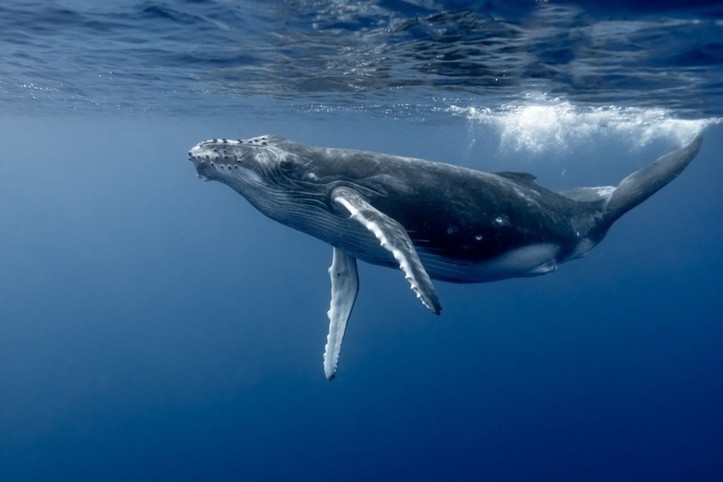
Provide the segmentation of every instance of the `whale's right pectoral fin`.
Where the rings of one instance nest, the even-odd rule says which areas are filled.
[[[331,199],[350,214],[350,218],[358,222],[373,234],[383,248],[390,252],[399,265],[414,292],[423,305],[436,314],[441,313],[441,306],[432,282],[421,261],[408,234],[402,225],[370,204],[355,190],[345,187],[339,187],[332,192]]]

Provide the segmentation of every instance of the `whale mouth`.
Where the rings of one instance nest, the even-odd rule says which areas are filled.
[[[196,170],[197,177],[205,181],[209,181],[213,179],[209,172],[212,166],[208,163],[202,161],[198,163],[194,163]],[[194,159],[189,155],[189,159],[194,161]]]
[[[207,181],[212,180],[217,161],[219,160],[218,152],[213,148],[208,145],[208,141],[204,141],[204,142],[197,144],[188,151],[188,158],[194,165],[198,177]]]

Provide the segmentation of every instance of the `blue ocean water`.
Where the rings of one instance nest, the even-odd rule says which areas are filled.
[[[0,481],[69,480],[426,480],[715,481],[723,479],[723,198],[721,194],[723,135],[723,9],[718,2],[480,2],[419,0],[333,1],[141,1],[107,2],[13,0],[0,5],[0,331]],[[441,319],[421,308],[398,271],[360,264],[361,290],[333,384],[324,380],[321,358],[327,327],[329,246],[268,220],[224,185],[199,181],[185,153],[195,142],[212,137],[248,137],[270,132],[309,144],[367,149],[443,161],[488,171],[529,171],[547,188],[612,184],[664,153],[686,143],[702,130],[706,142],[697,158],[678,179],[617,222],[604,241],[585,257],[548,276],[475,285],[435,283],[445,309]]]

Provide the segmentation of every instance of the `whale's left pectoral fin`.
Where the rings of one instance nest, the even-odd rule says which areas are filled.
[[[328,270],[331,278],[331,298],[330,307],[327,313],[329,318],[329,330],[324,355],[324,370],[326,378],[330,381],[334,378],[342,343],[348,320],[353,308],[358,292],[358,277],[356,259],[338,248],[334,248],[332,264]]]
[[[377,209],[366,201],[361,195],[354,190],[346,187],[338,187],[332,193],[331,198],[333,202],[342,207],[349,213],[351,218],[361,224],[374,235],[384,249],[390,252],[399,265],[414,292],[423,305],[436,314],[441,313],[441,305],[431,280],[423,265],[405,228],[395,220]]]

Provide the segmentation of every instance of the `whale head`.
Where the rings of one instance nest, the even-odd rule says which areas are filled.
[[[270,136],[258,136],[247,140],[233,139],[213,139],[202,141],[190,149],[188,153],[189,158],[193,163],[200,178],[208,180],[214,180],[230,184],[253,183],[263,182],[277,168],[284,154],[276,146],[278,138]]]
[[[290,223],[289,216],[300,216],[299,211],[310,213],[317,209],[327,209],[328,186],[319,180],[310,167],[312,163],[309,157],[294,149],[295,143],[276,136],[263,135],[243,140],[239,139],[212,139],[200,142],[188,151],[189,160],[193,162],[199,177],[206,180],[218,181],[229,186],[243,196],[254,206],[268,216],[280,222]]]

